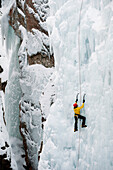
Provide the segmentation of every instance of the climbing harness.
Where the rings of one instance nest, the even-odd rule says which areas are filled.
[[[81,17],[81,13],[83,5],[83,0],[82,0],[80,10],[79,19],[79,23],[78,36],[78,55],[79,61],[78,59],[79,63],[79,78],[80,92],[80,105],[81,103],[81,71],[80,64],[81,66],[80,59],[80,29]],[[79,165],[80,151],[80,143],[81,131],[81,127],[79,130],[79,140],[78,153],[78,157],[77,166],[77,170],[78,170]],[[81,123],[81,121],[79,120],[80,125]],[[79,125],[79,127],[80,127],[80,126]]]

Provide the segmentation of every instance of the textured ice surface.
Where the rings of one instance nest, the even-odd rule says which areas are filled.
[[[18,58],[17,56],[20,42],[18,37],[16,35],[12,35],[15,36],[15,42],[14,51],[12,52],[12,56],[10,62],[10,66],[9,72],[8,83],[6,88],[5,99],[5,104],[6,120],[6,124],[8,131],[9,135],[12,136],[19,137],[20,139],[19,124],[19,102],[22,94],[21,91],[19,79],[20,76],[19,71],[19,65]]]
[[[81,113],[87,117],[87,123],[88,127],[85,129],[81,129],[80,140],[80,152],[79,167],[78,163],[79,132],[75,133],[73,131],[74,118],[73,117],[73,104],[75,100],[75,97],[80,88],[79,84],[78,57],[78,28],[80,9],[82,1],[78,0],[76,2],[73,0],[55,0],[57,1],[50,0],[51,11],[51,15],[48,19],[47,23],[51,33],[51,40],[55,56],[55,62],[57,71],[55,80],[57,89],[57,98],[55,103],[52,107],[45,126],[44,147],[39,166],[39,170],[51,169],[52,170],[73,170],[77,169],[86,170],[101,170],[99,169],[108,170],[106,169],[113,170],[113,134],[112,136],[113,128],[113,75],[112,77],[113,71],[113,30],[113,2],[109,0],[90,0],[92,1],[87,0],[83,1],[83,5],[81,13],[81,20],[80,48],[81,70],[82,94],[87,93],[85,106],[85,110]]]
[[[53,72],[53,69],[51,68],[47,68],[41,65],[37,64],[35,65],[27,66],[23,71],[23,76],[20,82],[22,88],[22,92],[24,95],[21,100],[20,123],[21,121],[21,131],[24,136],[28,150],[27,151],[29,160],[33,168],[37,170],[38,166],[38,158],[39,154],[38,153],[40,150],[40,146],[42,139],[43,132],[42,127],[42,116],[45,118],[47,115],[48,114],[51,102],[51,98],[52,90],[47,87],[50,78]],[[44,108],[48,108],[46,110],[46,113],[44,112]],[[46,98],[46,103],[45,101]],[[43,92],[43,96],[42,94]]]

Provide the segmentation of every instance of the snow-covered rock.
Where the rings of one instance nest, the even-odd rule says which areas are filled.
[[[47,28],[46,24],[46,20],[49,14],[49,10],[48,1],[42,1],[28,0],[24,1],[20,0],[17,1],[13,0],[8,1],[4,0],[2,9],[3,15],[1,23],[2,23],[2,39],[6,48],[3,60],[3,52],[2,55],[2,63],[1,67],[5,70],[1,74],[1,83],[2,83],[3,79],[7,81],[7,85],[5,89],[5,99],[4,104],[6,125],[7,129],[9,135],[12,152],[15,156],[13,157],[17,164],[17,168],[23,169],[23,166],[29,169],[31,168],[37,170],[38,168],[38,162],[42,148],[43,136],[43,129],[44,125],[43,118],[45,117],[46,113],[43,112],[41,107],[47,107],[48,113],[50,106],[54,100],[52,96],[54,92],[53,88],[48,90],[51,86],[51,82],[50,78],[54,71],[54,58],[52,50],[50,50],[50,42]],[[49,96],[47,98],[47,103],[44,103],[42,97],[42,93],[46,93],[47,90],[49,92]],[[0,89],[3,89],[2,84],[0,85]],[[18,151],[20,146],[21,148],[19,153]],[[4,65],[6,60],[6,66]],[[5,79],[3,75],[3,74],[5,74]],[[17,153],[19,154],[17,158]],[[26,165],[24,159],[25,157]],[[48,86],[48,88],[45,87]]]

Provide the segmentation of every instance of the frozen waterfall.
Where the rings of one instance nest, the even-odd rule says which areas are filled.
[[[84,170],[113,170],[113,134],[112,136],[113,128],[113,57],[113,28],[112,30],[113,22],[113,1],[109,0],[83,0],[83,5],[81,13],[80,33],[80,45],[81,67],[81,83],[82,95],[86,92],[86,99],[85,108],[81,114],[85,115],[87,118],[87,123],[88,127],[85,129],[81,129],[80,142],[80,154],[79,165],[77,168],[79,139],[79,132],[74,133],[73,130],[74,120],[73,105],[77,92],[79,92],[78,47],[78,28],[80,9],[82,1],[78,0],[77,1],[71,0],[50,0],[50,4],[51,14],[47,21],[49,29],[51,33],[51,42],[54,51],[56,68],[56,78],[55,80],[57,97],[56,102],[52,105],[51,110],[45,125],[44,142],[44,146],[39,165],[39,170],[73,170],[77,169]]]

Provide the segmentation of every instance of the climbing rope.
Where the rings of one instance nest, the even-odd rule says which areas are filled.
[[[82,0],[80,10],[79,18],[79,22],[78,35],[78,55],[79,61],[78,59],[79,63],[79,78],[80,92],[80,105],[81,103],[81,71],[80,64],[81,66],[80,55],[80,32],[81,34],[80,29],[81,17],[81,13],[83,4],[83,0]]]
[[[80,9],[79,18],[79,22],[78,35],[78,55],[79,61],[78,59],[79,65],[79,78],[80,92],[80,105],[81,103],[81,69],[80,64],[81,66],[80,57],[80,32],[81,34],[80,29],[81,17],[81,13],[83,5],[83,0],[82,0]],[[79,165],[80,151],[80,144],[81,130],[81,126],[80,128],[81,123],[79,119],[79,128],[80,126],[79,131],[79,140],[78,153],[78,157],[77,166],[77,170],[78,170]]]

